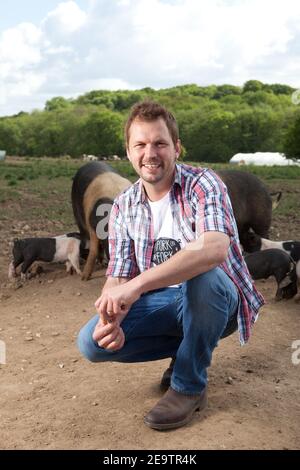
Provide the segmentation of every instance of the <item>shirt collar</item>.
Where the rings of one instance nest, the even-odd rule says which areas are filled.
[[[134,202],[134,204],[143,203],[146,201],[146,195],[144,187],[141,178],[135,183]],[[175,167],[175,175],[173,185],[173,189],[176,184],[177,184],[182,187],[182,166],[176,162]]]

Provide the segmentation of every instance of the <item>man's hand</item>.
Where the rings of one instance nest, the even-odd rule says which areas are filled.
[[[141,293],[135,284],[135,280],[131,280],[125,284],[113,287],[106,288],[102,293],[95,303],[95,306],[98,312],[104,323],[111,321],[119,320],[119,325],[130,309],[133,303],[139,299]]]
[[[113,322],[105,324],[103,324],[101,318],[94,329],[93,338],[95,342],[96,340],[99,346],[111,351],[115,351],[120,349],[123,347],[125,340],[124,332],[120,326],[118,321]]]
[[[93,335],[93,339],[98,342],[99,346],[109,350],[117,350],[123,347],[125,340],[124,333],[120,325],[130,309],[132,305],[141,295],[133,280],[126,283],[111,287],[105,287],[101,295],[95,303],[95,305],[100,317],[99,321],[95,328]]]

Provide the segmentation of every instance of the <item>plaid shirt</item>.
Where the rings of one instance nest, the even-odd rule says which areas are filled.
[[[226,187],[219,177],[211,169],[196,168],[182,164],[176,164],[176,169],[174,182],[170,192],[170,198],[172,214],[187,243],[200,237],[204,232],[211,231],[223,232],[230,237],[230,245],[227,258],[220,266],[236,285],[240,295],[240,300],[238,312],[238,323],[241,343],[244,344],[249,338],[252,324],[256,321],[259,309],[264,303],[264,299],[254,286],[240,250],[238,232],[231,204]],[[106,276],[132,278],[151,267],[151,259],[155,241],[150,207],[141,180],[138,181],[122,193],[115,199],[111,212],[109,224],[109,237],[110,259]]]

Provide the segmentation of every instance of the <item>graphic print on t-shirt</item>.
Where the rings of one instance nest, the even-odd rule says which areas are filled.
[[[166,237],[161,237],[156,240],[154,246],[152,256],[152,262],[154,265],[158,265],[162,263],[167,260],[181,249],[180,243],[181,242],[174,239]]]

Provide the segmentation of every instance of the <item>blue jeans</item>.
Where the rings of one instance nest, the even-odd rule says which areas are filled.
[[[126,340],[123,348],[117,351],[109,351],[100,347],[92,338],[93,332],[100,315],[96,315],[80,330],[78,338],[78,347],[82,354],[92,362],[114,361],[128,363],[150,361],[177,356],[171,380],[171,386],[176,391],[187,394],[200,394],[207,384],[207,369],[211,362],[212,354],[220,338],[232,333],[237,327],[236,317],[239,300],[239,295],[234,284],[223,271],[218,267],[210,271],[199,275],[185,282],[179,288],[164,288],[144,294],[135,302],[122,322],[122,326]]]

